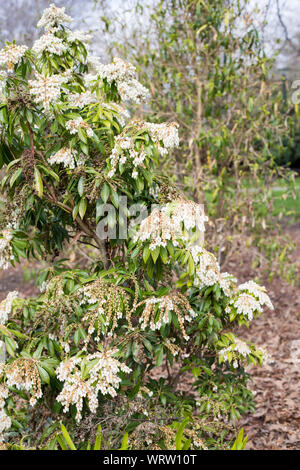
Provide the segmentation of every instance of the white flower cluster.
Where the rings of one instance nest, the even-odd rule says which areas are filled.
[[[268,308],[273,309],[274,308],[271,301],[269,297],[266,293],[265,287],[260,286],[252,280],[238,286],[238,290],[235,298],[231,299],[229,308],[231,312],[232,308],[236,309],[237,314],[246,317],[250,321],[252,321],[255,315],[261,313],[263,310],[263,306],[267,306]]]
[[[89,70],[92,69],[96,70],[97,68],[98,67],[102,65],[101,62],[100,58],[98,56],[90,55],[92,54],[87,54],[86,62],[89,69]],[[95,80],[97,77],[95,73],[94,78]]]
[[[231,297],[236,285],[237,281],[237,280],[234,276],[229,273],[225,272],[226,273],[220,273],[219,285],[222,290],[227,297]]]
[[[10,243],[13,237],[12,234],[12,230],[7,228],[2,231],[0,235],[1,235],[0,242],[0,269],[7,269],[11,260],[15,259],[14,258],[12,250]]]
[[[42,397],[41,381],[39,375],[37,367],[37,361],[33,359],[18,358],[12,363],[6,371],[6,383],[8,387],[15,387],[19,390],[24,390],[30,393],[31,397],[29,403],[33,406],[35,405],[38,399]]]
[[[19,62],[19,61],[24,55],[28,47],[24,45],[9,44],[2,49],[0,51],[0,65],[5,66],[7,66],[8,71],[13,71],[14,65]]]
[[[144,125],[153,141],[158,144],[162,143],[164,145],[158,145],[158,151],[163,155],[168,153],[168,149],[174,148],[179,146],[178,124],[175,122],[154,124],[156,123],[145,122]]]
[[[111,168],[108,174],[109,179],[114,176],[118,164],[122,165],[130,161],[134,168],[132,172],[132,176],[135,180],[138,175],[137,167],[142,166],[146,156],[146,153],[143,151],[137,151],[134,147],[135,143],[134,139],[120,135],[116,137],[115,142],[114,148],[112,150],[110,157]]]
[[[229,346],[219,351],[219,356],[222,362],[227,360],[230,364],[233,360],[233,364],[234,368],[238,368],[238,361],[241,355],[242,360],[243,359],[247,358],[247,356],[251,353],[251,349],[250,348],[245,341],[241,340],[237,338],[234,338],[234,342]]]
[[[63,411],[67,412],[72,404],[76,406],[77,411],[76,418],[78,423],[82,417],[83,399],[87,398],[91,413],[95,413],[98,406],[98,393],[100,392],[104,395],[108,394],[114,397],[118,394],[116,391],[119,387],[121,379],[118,375],[120,371],[130,373],[131,369],[113,357],[117,351],[109,350],[104,352],[98,352],[87,356],[83,358],[74,357],[60,364],[56,370],[57,378],[64,383],[63,388],[57,399],[64,406]],[[82,361],[85,361],[86,365],[81,371]],[[85,371],[88,367],[88,372]]]
[[[180,224],[175,225],[174,221],[166,213],[161,210],[156,208],[151,213],[148,217],[141,222],[140,227],[134,237],[134,242],[139,241],[143,242],[150,241],[149,250],[154,251],[159,246],[166,247],[168,241],[171,241],[174,246],[178,246],[179,243],[178,240],[181,236],[182,231],[181,230]]]
[[[146,100],[149,96],[149,92],[139,81],[135,79],[136,69],[132,64],[126,62],[119,58],[114,58],[112,63],[104,65],[105,64],[100,64],[96,69],[97,73],[100,78],[105,79],[110,83],[115,82],[122,100],[131,100],[137,103]]]
[[[7,431],[11,426],[11,421],[10,417],[6,414],[4,407],[5,407],[5,399],[8,398],[9,393],[8,388],[7,386],[3,385],[0,384],[0,442],[2,442],[4,438],[4,431]]]
[[[97,102],[97,100],[96,96],[89,91],[85,91],[84,93],[78,93],[68,94],[68,102],[70,106],[70,107],[81,108],[82,108],[87,105],[90,104]]]
[[[69,42],[74,43],[72,42],[78,41],[84,43],[84,44],[89,42],[92,38],[92,36],[86,32],[80,30],[76,30],[69,33],[67,38]],[[98,63],[97,65],[99,65]]]
[[[142,149],[137,151],[135,148],[135,139],[131,137],[121,134],[115,138],[115,144],[110,156],[111,168],[107,177],[113,177],[116,171],[118,164],[122,165],[123,164],[128,163],[132,164],[134,168],[131,176],[136,179],[138,175],[138,167],[143,167],[146,156],[146,152]],[[170,148],[177,147],[179,143],[178,132],[178,125],[175,123],[154,124],[145,122],[133,121],[131,124],[139,130],[146,130],[156,145],[158,151],[162,154],[166,154]],[[122,109],[123,115],[127,117],[124,112]],[[120,108],[117,112],[121,112]],[[125,124],[123,119],[123,124],[120,125]]]
[[[243,284],[239,285],[238,289],[241,291],[248,291],[248,292],[256,297],[261,306],[265,305],[272,310],[274,309],[273,305],[269,297],[266,293],[266,288],[263,286],[258,285],[257,283],[251,280]]]
[[[144,242],[150,240],[151,242],[149,247],[153,252],[158,246],[166,247],[168,239],[174,246],[178,246],[180,240],[189,240],[189,234],[183,232],[183,228],[189,230],[195,227],[201,232],[205,231],[204,223],[208,220],[204,213],[202,206],[190,201],[186,201],[182,199],[167,204],[160,209],[154,209],[148,218],[143,220],[138,231],[134,237],[134,241],[139,241]],[[203,251],[201,247],[191,247],[191,252],[195,262],[199,264],[200,258],[203,258]],[[207,267],[203,265],[206,260],[202,259],[202,265],[199,266],[200,270]]]
[[[83,93],[72,93],[68,94],[68,101],[70,108],[83,108],[88,104],[96,103],[97,99],[90,91],[86,91]]]
[[[61,25],[64,23],[68,23],[72,22],[72,18],[65,13],[65,7],[59,8],[52,3],[49,8],[45,9],[42,16],[37,25],[38,28],[43,28],[47,31],[55,31],[59,25]]]
[[[73,120],[70,120],[66,122],[66,129],[69,130],[70,134],[76,134],[80,128],[85,130],[86,133],[88,137],[93,137],[93,131],[89,124],[85,122],[81,116]]]
[[[258,312],[261,313],[262,309],[261,305],[253,296],[246,293],[242,293],[238,295],[238,296],[233,302],[232,300],[233,305],[236,309],[238,314],[247,317],[249,321],[253,320],[254,316],[254,313]]]
[[[151,297],[145,301],[145,308],[139,321],[141,324],[141,329],[144,330],[149,326],[152,331],[159,330],[165,324],[170,323],[172,311],[176,313],[185,340],[188,340],[189,338],[184,329],[183,325],[184,321],[191,322],[197,315],[192,308],[191,309],[186,300],[184,300],[180,297],[168,295],[159,298]]]
[[[67,48],[66,44],[64,44],[62,39],[56,36],[51,32],[47,32],[37,40],[33,43],[32,51],[37,54],[44,53],[42,52],[46,51],[52,54],[61,55],[67,50]]]
[[[16,230],[19,226],[21,219],[22,215],[21,208],[19,207],[15,207],[11,212],[9,221],[7,224],[7,228],[10,229]]]
[[[205,232],[205,224],[208,220],[208,218],[205,214],[202,206],[192,201],[187,201],[183,199],[180,199],[166,205],[162,210],[169,214],[173,221],[176,226],[183,223],[186,230],[192,229],[196,227],[200,232]]]
[[[207,287],[211,286],[219,282],[220,278],[220,268],[214,255],[206,250],[200,246],[195,245],[189,248],[191,254],[195,264],[196,273],[194,283],[194,285],[200,288]]]
[[[14,300],[18,297],[18,293],[17,291],[13,291],[8,293],[7,297],[1,302],[0,303],[0,324],[4,325],[7,321],[10,313],[11,313],[12,309],[12,304]]]
[[[68,73],[66,74],[56,74],[46,77],[36,72],[36,80],[29,80],[30,92],[35,98],[36,103],[41,103],[46,112],[50,110],[50,104],[54,103],[60,98],[61,92],[61,86],[63,83],[67,83],[70,77]]]
[[[63,164],[65,168],[75,169],[75,155],[74,151],[67,147],[61,149],[50,157],[48,161],[50,165],[61,164]]]

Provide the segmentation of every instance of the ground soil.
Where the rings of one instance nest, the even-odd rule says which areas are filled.
[[[300,293],[299,284],[292,286],[277,277],[270,283],[266,278],[264,283],[275,307],[274,311],[268,311],[250,325],[249,329],[244,328],[239,332],[239,336],[253,342],[267,350],[271,357],[271,362],[259,368],[251,368],[253,380],[250,386],[256,394],[256,411],[252,414],[243,418],[241,423],[249,437],[247,449],[269,450],[274,449],[300,449]],[[25,296],[36,294],[37,290],[32,282],[24,282],[24,275],[23,266],[19,266],[0,273],[0,300],[4,299],[8,291],[17,290]],[[240,258],[239,264],[235,260],[228,264],[227,269],[238,277],[239,281],[243,282],[255,276],[255,272],[251,269],[251,262],[246,258]],[[296,248],[293,258],[300,265],[300,223],[290,227],[288,231],[296,244]]]

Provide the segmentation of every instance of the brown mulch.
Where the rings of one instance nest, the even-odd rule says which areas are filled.
[[[250,386],[255,393],[256,411],[252,414],[243,418],[239,426],[244,428],[249,437],[247,449],[267,450],[292,449],[300,449],[300,291],[299,286],[291,286],[279,278],[274,278],[271,284],[266,279],[264,283],[275,307],[274,311],[265,312],[259,319],[253,321],[249,329],[243,328],[238,333],[241,338],[251,341],[267,350],[271,357],[271,362],[261,367],[251,367],[252,382]],[[39,293],[32,282],[24,282],[22,266],[18,266],[5,271],[0,272],[0,300],[4,299],[8,291],[17,290],[25,297]],[[251,261],[241,258],[239,264],[233,261],[229,263],[226,269],[238,277],[239,281],[243,282],[254,277],[255,273],[251,268]],[[300,266],[300,223],[290,227],[289,232],[297,246],[294,254],[294,258]],[[163,376],[165,371],[161,371]]]
[[[278,277],[269,283],[266,279],[264,283],[274,306],[274,311],[267,311],[258,319],[252,322],[249,329],[245,328],[239,330],[238,334],[241,338],[251,341],[267,350],[271,357],[271,361],[261,367],[251,367],[250,370],[253,380],[249,387],[255,392],[256,411],[248,416],[244,417],[241,423],[249,437],[247,449],[268,450],[300,449],[300,292],[299,285],[291,286]],[[240,266],[232,266],[230,271],[237,275],[240,281],[248,280],[255,275],[251,270],[251,265],[243,259]],[[293,254],[293,259],[300,267],[300,223],[290,227],[289,232],[297,246]]]

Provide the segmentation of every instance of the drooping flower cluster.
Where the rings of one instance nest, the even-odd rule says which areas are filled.
[[[68,34],[68,38],[67,38],[70,43],[72,43],[76,41],[78,41],[85,44],[86,43],[88,43],[92,38],[92,37],[89,33],[79,30],[74,30],[76,31],[72,31]]]
[[[7,366],[6,370],[7,386],[11,387],[15,386],[18,390],[24,390],[30,393],[31,397],[29,402],[33,406],[35,405],[38,399],[42,397],[42,393],[41,382],[37,366],[38,361],[32,358],[26,358],[20,357],[15,360]]]
[[[238,286],[238,289],[243,292],[245,291],[257,298],[261,306],[262,306],[266,305],[269,309],[273,310],[274,308],[272,303],[269,297],[266,292],[266,288],[263,286],[258,285],[257,283],[252,280],[249,281]]]
[[[61,149],[50,157],[48,161],[51,165],[59,164],[63,164],[65,168],[75,169],[75,152],[69,148],[67,147],[66,147]]]
[[[82,415],[83,401],[86,397],[91,412],[95,413],[98,406],[98,393],[115,397],[121,381],[121,379],[118,374],[122,372],[129,374],[132,370],[114,357],[116,350],[107,350],[107,351],[95,353],[82,358],[78,357],[74,357],[60,364],[56,371],[57,378],[63,383],[63,389],[56,399],[64,406],[63,411],[66,413],[71,405],[75,405],[77,410],[76,419],[78,423],[81,419]]]
[[[239,360],[242,360],[248,357],[251,352],[250,348],[246,342],[235,337],[233,342],[228,347],[224,348],[219,351],[219,358],[220,362],[222,362],[226,361],[230,363],[233,363],[234,368],[238,368]]]
[[[191,307],[186,297],[179,293],[158,297],[151,297],[142,302],[145,306],[145,307],[139,321],[141,324],[141,329],[144,330],[148,327],[153,331],[158,330],[165,324],[170,324],[172,317],[172,311],[176,315],[182,335],[185,340],[189,340],[189,336],[186,333],[184,326],[184,322],[191,322],[197,315]]]
[[[85,344],[89,342],[90,337],[96,329],[97,333],[96,340],[99,340],[99,335],[101,331],[107,333],[110,337],[117,326],[119,319],[125,317],[128,323],[129,327],[131,327],[131,321],[129,305],[130,297],[124,289],[118,286],[109,284],[101,279],[98,279],[84,286],[77,291],[80,305],[88,304],[89,308],[82,320],[88,323],[88,335],[86,339]]]
[[[33,95],[36,102],[41,104],[47,113],[50,109],[50,105],[56,102],[60,98],[61,94],[61,85],[68,82],[69,78],[69,74],[57,74],[45,77],[37,72],[35,72],[36,78],[37,79],[28,81],[30,87],[30,91],[31,95]]]
[[[13,71],[14,67],[24,55],[28,47],[24,45],[17,45],[13,43],[5,46],[0,52],[0,65],[2,66],[6,66],[8,70],[9,71]]]
[[[68,102],[70,107],[78,108],[82,108],[87,105],[90,104],[97,102],[97,97],[88,90],[83,93],[69,93],[68,96]]]
[[[13,237],[11,229],[4,229],[0,234],[0,269],[7,269],[9,265],[10,261],[14,259],[13,252],[10,243]]]
[[[214,255],[202,247],[197,245],[188,248],[191,254],[195,264],[195,276],[194,285],[200,288],[211,286],[219,282],[220,277],[220,268]]]
[[[160,209],[156,208],[151,213],[148,217],[141,222],[140,227],[134,237],[134,241],[150,242],[149,249],[153,251],[159,246],[166,247],[168,241],[171,241],[174,246],[178,246],[178,239],[182,233],[181,229],[180,224],[175,225],[170,216]]]
[[[218,283],[220,287],[223,291],[226,296],[230,298],[232,297],[234,290],[235,292],[237,280],[232,274],[226,272],[224,273],[220,273],[220,277]]]
[[[208,219],[204,212],[203,206],[192,201],[187,201],[183,199],[180,199],[168,204],[162,210],[169,214],[176,227],[177,226],[182,223],[183,223],[185,229],[188,230],[195,228],[201,232],[205,232],[205,223]]]
[[[110,157],[111,168],[108,174],[109,178],[113,177],[116,171],[118,165],[125,165],[125,163],[130,163],[134,168],[132,172],[132,176],[135,180],[138,176],[138,172],[137,168],[140,166],[144,166],[144,161],[146,157],[146,153],[142,150],[137,151],[135,148],[135,140],[129,137],[120,135],[116,137],[114,147],[111,152]]]
[[[4,325],[7,321],[10,314],[12,310],[12,306],[13,302],[18,296],[18,292],[17,291],[13,291],[8,293],[7,297],[0,303],[0,324]]]
[[[138,171],[139,167],[145,167],[144,161],[147,156],[143,145],[137,149],[135,138],[128,135],[124,132],[115,138],[115,144],[110,155],[110,160],[111,168],[107,177],[113,177],[116,172],[118,165],[130,164],[133,168],[132,176],[135,180],[138,175]],[[130,122],[130,127],[134,128],[138,131],[143,131],[147,132],[155,144],[157,149],[162,155],[167,153],[168,150],[179,145],[178,126],[176,123],[171,123],[155,124],[137,121]]]
[[[131,64],[126,62],[119,58],[114,58],[112,63],[108,64],[100,64],[96,69],[97,73],[100,78],[105,79],[110,83],[115,82],[119,93],[123,101],[130,100],[139,103],[147,99],[149,95],[149,91],[137,80],[135,79],[136,71],[135,67]]]
[[[274,308],[271,301],[269,297],[266,293],[266,289],[253,281],[249,281],[245,283],[238,286],[238,290],[235,297],[231,299],[230,306],[231,315],[237,315],[250,321],[252,321],[254,317],[258,315],[263,311],[263,307],[266,306],[273,310]]]
[[[6,385],[0,384],[0,442],[3,442],[4,436],[4,432],[8,430],[11,426],[11,421],[10,417],[6,414],[5,409],[5,401],[8,397],[9,393],[8,388]]]
[[[61,55],[67,50],[67,45],[65,44],[64,43],[62,39],[56,36],[51,32],[48,32],[35,41],[32,47],[32,51],[36,53],[36,54],[40,54],[46,51],[52,54]]]
[[[45,9],[41,18],[37,24],[37,28],[43,28],[47,31],[55,31],[60,24],[72,22],[72,18],[65,13],[65,7],[59,8],[52,3],[49,8]]]
[[[205,231],[205,222],[208,220],[205,214],[202,206],[191,201],[187,201],[183,199],[179,199],[167,204],[160,208],[155,208],[148,217],[141,222],[140,227],[134,236],[134,241],[146,242],[150,241],[149,249],[153,252],[158,246],[166,247],[169,240],[174,246],[178,246],[182,240],[188,242],[191,236],[189,230],[196,228],[197,230],[196,238]],[[200,258],[199,254],[204,250],[200,247],[190,247],[195,263],[199,263]]]
[[[86,133],[88,137],[93,137],[93,131],[89,124],[85,122],[81,116],[73,120],[70,120],[66,122],[66,129],[69,130],[70,134],[76,134],[80,128],[85,130]]]
[[[144,125],[153,141],[158,144],[158,151],[163,155],[167,154],[168,150],[179,146],[178,124],[175,122],[154,124],[156,123],[145,122]]]

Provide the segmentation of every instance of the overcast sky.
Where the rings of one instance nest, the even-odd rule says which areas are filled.
[[[45,6],[53,2],[53,0],[0,0],[0,38],[3,42],[4,38],[10,40],[16,38],[19,42],[24,32],[33,32],[33,36],[28,38],[28,42],[33,39],[37,32],[34,26],[36,24],[38,11],[42,11]],[[96,2],[93,0],[56,0],[56,4],[60,6],[65,5],[67,10],[75,19],[75,26],[87,29],[99,29],[101,18],[103,12],[99,5],[95,7]],[[266,24],[264,30],[265,39],[267,46],[267,52],[271,54],[274,48],[279,48],[276,44],[276,39],[280,39],[284,42],[285,36],[284,28],[280,23],[277,12],[277,0],[249,0],[249,8],[253,8],[257,5],[260,9],[264,9],[269,5]],[[300,41],[300,0],[278,0],[282,19],[287,28],[289,36],[293,39],[298,32],[299,35],[299,43]],[[130,26],[131,22],[134,26],[134,14],[132,14],[130,8],[134,3],[135,0],[106,0],[106,3],[109,8]],[[285,61],[284,54],[280,54],[277,64],[281,67],[285,67]],[[143,5],[159,0],[139,0]],[[97,47],[101,48],[102,38],[98,36]],[[295,62],[299,69],[299,62]],[[101,54],[101,50],[95,52]]]

